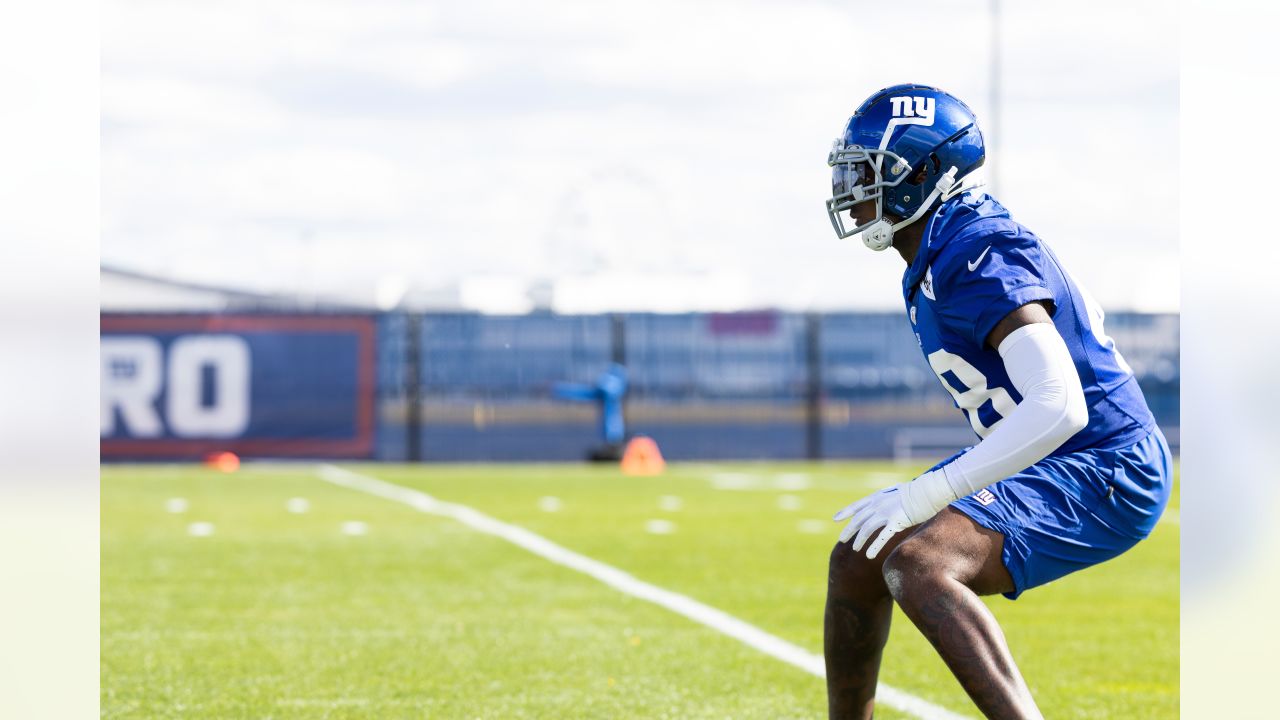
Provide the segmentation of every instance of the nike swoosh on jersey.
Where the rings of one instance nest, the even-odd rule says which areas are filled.
[[[977,259],[968,263],[968,270],[971,271],[975,270],[992,246],[988,245],[978,257]]]

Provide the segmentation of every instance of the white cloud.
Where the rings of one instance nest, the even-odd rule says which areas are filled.
[[[626,271],[725,272],[747,277],[751,305],[897,308],[900,262],[836,240],[821,207],[828,184],[825,154],[841,123],[867,93],[903,80],[935,83],[963,97],[983,119],[989,117],[987,53],[989,23],[984,11],[941,0],[896,7],[851,8],[842,3],[660,2],[641,4],[477,2],[221,2],[111,0],[103,17],[103,257],[109,261],[203,281],[373,299],[379,279],[394,272],[417,290],[476,275],[569,275],[603,265]],[[1176,306],[1176,294],[1102,270],[1118,256],[1150,257],[1154,267],[1176,267],[1176,153],[1177,83],[1174,9],[1150,2],[1124,9],[1094,0],[1068,8],[1007,3],[1004,36],[1006,102],[998,145],[1001,196],[1016,214],[1062,251],[1108,307]]]

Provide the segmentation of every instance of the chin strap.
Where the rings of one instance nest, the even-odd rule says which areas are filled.
[[[959,170],[953,165],[945,174],[938,179],[933,190],[920,205],[913,215],[906,219],[894,224],[882,218],[874,223],[861,234],[864,244],[873,251],[882,251],[892,246],[892,239],[895,232],[916,222],[932,208],[934,202],[939,199],[947,200],[964,190],[974,187],[982,183],[969,184],[969,176],[957,184],[954,177]]]

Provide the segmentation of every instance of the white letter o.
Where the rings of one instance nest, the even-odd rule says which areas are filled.
[[[178,338],[170,347],[167,372],[167,417],[171,432],[177,436],[227,438],[242,435],[248,428],[250,409],[250,354],[247,344],[242,338],[232,335],[202,335]],[[202,404],[202,369],[207,366],[212,367],[214,376],[214,392],[211,405]]]

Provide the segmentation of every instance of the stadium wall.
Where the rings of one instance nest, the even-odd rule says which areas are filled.
[[[405,461],[551,461],[580,459],[600,439],[596,407],[556,399],[551,390],[558,381],[590,383],[616,361],[626,366],[631,384],[626,403],[628,431],[652,436],[671,459],[932,458],[970,444],[976,439],[924,360],[901,313],[753,313],[493,316],[470,314],[106,314],[102,315],[102,455],[104,459],[194,459],[225,449],[247,457],[331,457]],[[1178,315],[1117,313],[1107,317],[1108,331],[1133,367],[1165,432],[1176,444],[1179,408]]]

